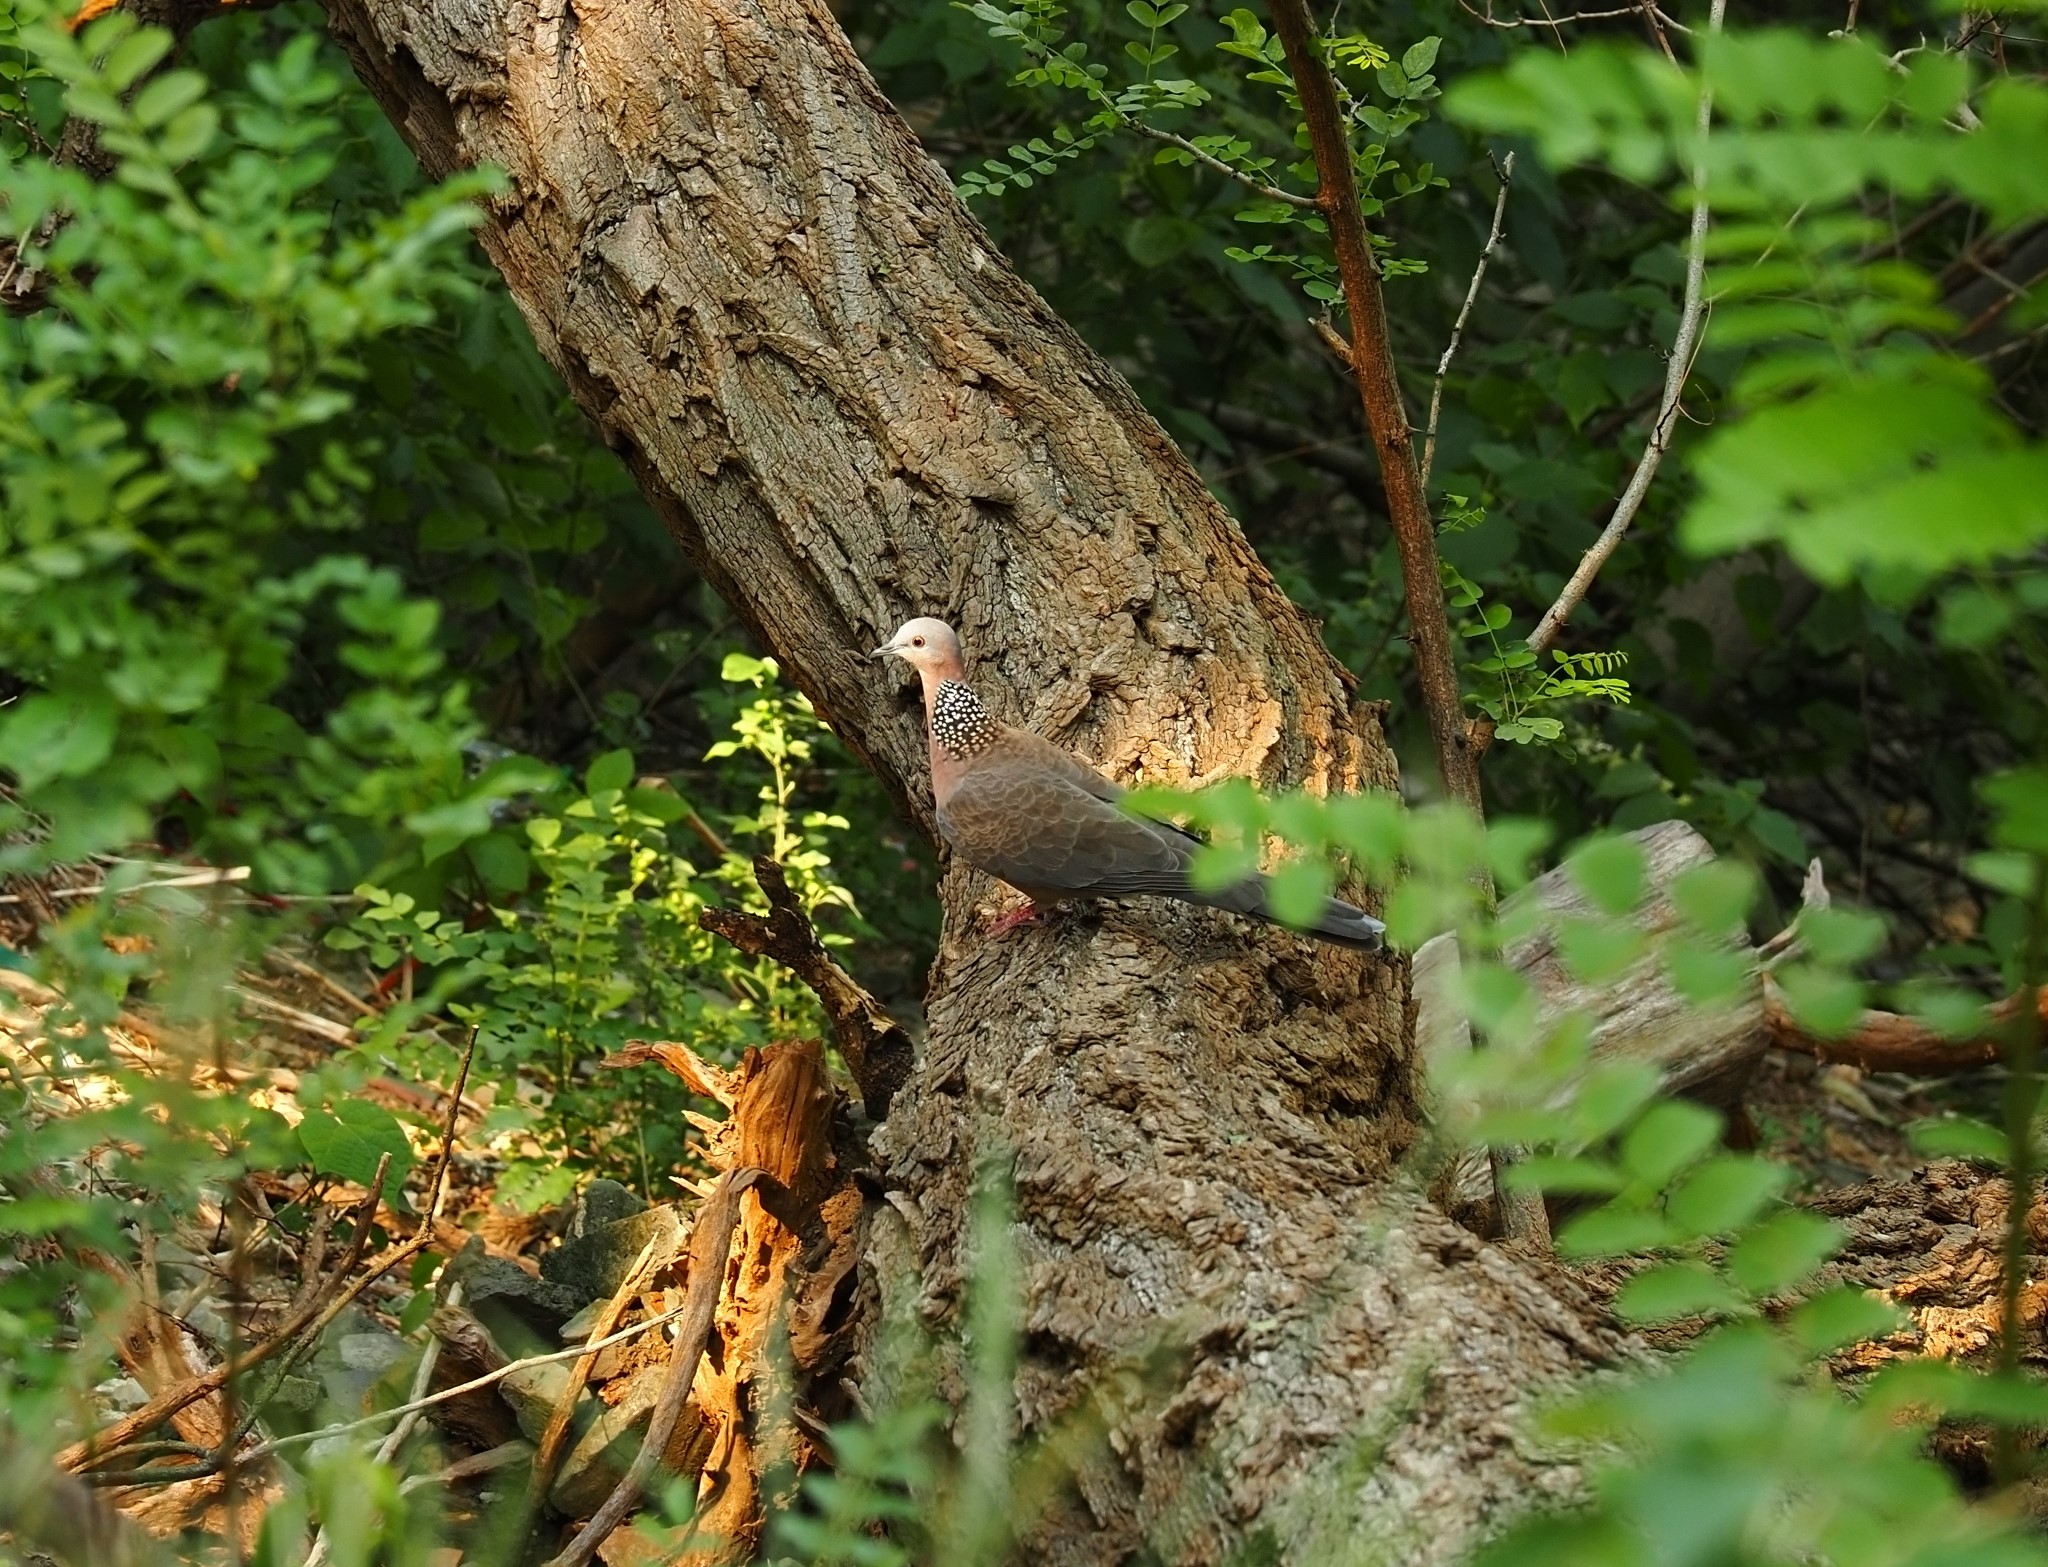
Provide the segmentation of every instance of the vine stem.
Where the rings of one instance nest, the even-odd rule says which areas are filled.
[[[1627,534],[1672,443],[1684,389],[1697,354],[1706,312],[1704,290],[1705,244],[1710,217],[1706,185],[1705,146],[1712,119],[1712,91],[1703,81],[1697,102],[1693,200],[1687,250],[1686,279],[1679,323],[1668,362],[1664,386],[1646,445],[1602,533],[1590,547],[1530,637],[1527,646],[1540,657],[1554,645],[1567,620],[1583,601],[1595,579]],[[1492,741],[1497,725],[1484,715],[1472,724],[1474,754],[1482,754]],[[1712,0],[1707,31],[1718,35],[1725,19],[1726,0]]]
[[[1477,299],[1489,264],[1504,235],[1505,210],[1516,156],[1510,151],[1498,169],[1500,184],[1489,234],[1478,260],[1467,292],[1434,377],[1419,480],[1425,492],[1433,466],[1443,391],[1448,373],[1460,344],[1463,332]]]
[[[1393,356],[1379,274],[1360,205],[1347,130],[1305,0],[1270,0],[1270,12],[1296,85],[1318,176],[1317,204],[1328,224],[1351,328],[1351,364],[1368,431],[1379,457],[1389,513],[1400,557],[1416,673],[1446,794],[1484,819],[1476,756],[1468,738],[1440,575],[1435,530],[1421,480]]]

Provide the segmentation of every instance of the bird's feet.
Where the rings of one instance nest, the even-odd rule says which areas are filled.
[[[986,937],[993,938],[1021,926],[1042,923],[1044,911],[1035,903],[1028,902],[993,921],[985,932]]]

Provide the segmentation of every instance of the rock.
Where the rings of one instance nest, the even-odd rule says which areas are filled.
[[[597,1227],[557,1247],[540,1258],[542,1277],[575,1293],[580,1301],[610,1297],[623,1281],[643,1248],[653,1239],[664,1245],[679,1241],[687,1232],[672,1206],[658,1207]]]
[[[370,1332],[344,1335],[337,1341],[337,1353],[342,1365],[347,1369],[381,1375],[412,1357],[412,1351],[404,1341],[388,1333]]]
[[[561,1464],[548,1496],[549,1504],[566,1517],[581,1518],[595,1512],[629,1470],[642,1445],[667,1372],[665,1364],[646,1367],[631,1383],[625,1396],[616,1406],[600,1406],[600,1414],[581,1434]],[[666,1452],[666,1468],[672,1475],[696,1471],[708,1455],[710,1439],[709,1425],[695,1401],[688,1401],[680,1413]],[[650,1489],[664,1481],[660,1473],[650,1479]]]
[[[538,1443],[571,1376],[571,1363],[564,1361],[554,1361],[520,1367],[509,1372],[498,1384],[501,1396],[512,1409],[522,1434],[530,1441]],[[596,1402],[586,1393],[572,1416],[572,1430],[591,1419],[591,1412],[580,1406]]]
[[[585,1188],[577,1200],[566,1238],[576,1239],[646,1211],[649,1204],[624,1184],[608,1179],[598,1179]]]
[[[464,1305],[482,1322],[507,1353],[515,1357],[557,1347],[559,1328],[589,1300],[593,1292],[576,1290],[557,1280],[533,1278],[509,1260],[465,1253],[449,1265],[464,1287]]]

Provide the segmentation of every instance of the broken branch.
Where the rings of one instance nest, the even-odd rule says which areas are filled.
[[[765,854],[753,860],[754,874],[772,910],[766,919],[742,911],[720,908],[705,909],[699,916],[701,926],[752,956],[768,956],[786,967],[818,996],[831,1022],[838,1047],[859,1088],[867,1114],[876,1121],[886,1116],[891,1099],[910,1073],[913,1047],[908,1035],[880,1004],[828,953],[789,886],[782,865]]]

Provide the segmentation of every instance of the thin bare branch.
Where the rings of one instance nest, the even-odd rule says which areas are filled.
[[[1129,120],[1128,127],[1141,135],[1179,148],[1205,166],[1269,200],[1313,210],[1318,204],[1315,197],[1287,191],[1268,185],[1206,152],[1189,139],[1136,120]]]
[[[418,1423],[422,1410],[415,1408],[407,1411],[377,1449],[373,1461],[380,1466],[388,1466],[399,1452]],[[430,1336],[422,1352],[409,1393],[409,1401],[416,1403],[427,1394],[443,1347],[441,1338]],[[302,1567],[321,1567],[327,1557],[329,1545],[329,1531],[323,1522]],[[462,1286],[459,1280],[450,1286],[445,1304],[451,1308],[461,1304]]]
[[[1305,0],[1270,0],[1270,12],[1298,91],[1319,182],[1318,205],[1328,224],[1351,328],[1350,361],[1368,431],[1378,455],[1390,520],[1399,552],[1415,670],[1446,794],[1476,814],[1484,816],[1475,756],[1469,744],[1440,575],[1435,529],[1422,485],[1392,349],[1380,276],[1360,203],[1345,120]]]
[[[677,1327],[666,1377],[641,1446],[631,1467],[588,1523],[546,1567],[584,1567],[639,1500],[648,1479],[665,1454],[713,1327],[743,1193],[763,1178],[763,1172],[752,1168],[727,1172],[697,1215],[691,1238],[686,1299],[682,1310],[687,1319]]]
[[[567,1442],[575,1408],[602,1352],[593,1346],[577,1361],[563,1387],[536,1448],[529,1486],[534,1497],[547,1496]],[[658,1252],[666,1261],[665,1237],[659,1234],[645,1244],[618,1287],[591,1324],[590,1340],[600,1340],[610,1335],[629,1305],[661,1264],[657,1260]]]
[[[1488,266],[1503,237],[1505,213],[1515,159],[1511,151],[1497,168],[1500,184],[1489,234],[1476,265],[1469,286],[1434,378],[1420,470],[1420,482],[1426,490],[1433,465],[1443,392],[1447,376],[1461,341],[1462,334],[1479,295]]]
[[[1684,389],[1697,352],[1705,313],[1704,287],[1705,243],[1709,217],[1704,161],[1694,167],[1695,191],[1687,250],[1686,280],[1679,325],[1670,354],[1662,397],[1643,453],[1608,522],[1530,638],[1528,646],[1540,656],[1554,644],[1565,622],[1583,601],[1594,579],[1626,535],[1673,440]],[[1702,145],[1708,133],[1712,114],[1712,93],[1703,85],[1697,106],[1696,129]],[[1708,30],[1719,33],[1725,16],[1726,0],[1712,0]]]
[[[908,1076],[914,1051],[908,1034],[827,950],[788,884],[784,868],[770,856],[756,856],[752,869],[772,911],[767,918],[714,906],[699,913],[699,925],[752,956],[768,956],[786,967],[818,996],[833,1027],[835,1039],[861,1092],[864,1108],[876,1121],[886,1116],[893,1096]],[[672,1068],[688,1074],[689,1063],[671,1061]]]
[[[365,1250],[389,1166],[389,1155],[382,1156],[370,1189],[354,1213],[354,1233],[349,1250],[320,1293],[292,1312],[280,1330],[200,1377],[162,1395],[57,1455],[58,1468],[73,1472],[91,1463],[95,1455],[119,1447],[288,1348],[296,1355],[319,1335],[382,1275],[421,1252],[433,1235],[443,1204],[462,1101],[477,1044],[477,1031],[472,1029],[453,1092],[423,1220],[412,1237],[373,1259],[361,1277],[349,1281]],[[262,1451],[234,1457],[230,1448],[217,1455],[210,1473],[229,1460],[250,1461]],[[323,1296],[340,1284],[339,1290],[323,1303]]]
[[[1460,0],[1461,8],[1483,24],[1497,29],[1508,30],[1531,27],[1555,30],[1571,23],[1611,20],[1647,14],[1652,15],[1661,26],[1689,34],[1692,30],[1654,6],[1632,5],[1609,10],[1571,13],[1561,17],[1534,17],[1520,16],[1504,19],[1493,16],[1490,7],[1485,11],[1477,10],[1466,0]]]
[[[350,1421],[270,1439],[240,1456],[245,1463],[288,1449],[375,1427],[461,1398],[494,1385],[519,1371],[535,1366],[578,1358],[593,1350],[600,1351],[627,1342],[674,1321],[685,1313],[686,1305],[631,1325],[600,1340],[509,1362],[471,1380]],[[107,1481],[127,1485],[161,1478],[167,1482],[199,1478],[216,1470],[204,1465],[173,1472],[135,1471],[119,1476],[94,1474],[88,1477],[96,1483]]]

